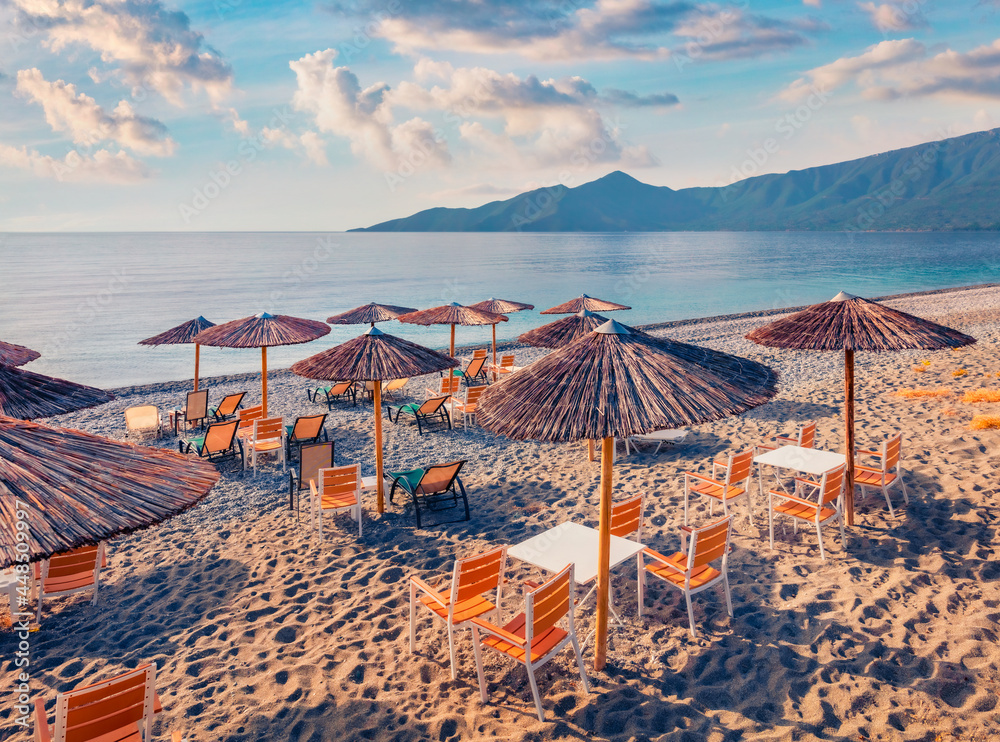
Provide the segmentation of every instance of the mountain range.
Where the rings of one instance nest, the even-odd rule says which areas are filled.
[[[504,201],[495,201],[476,208],[435,208],[354,231],[403,232],[501,232],[505,231],[550,232],[851,230],[872,231],[1000,230],[1000,128],[878,154],[850,161],[779,174],[751,177],[723,187],[700,187],[677,190],[645,184],[618,170],[594,181],[572,188],[560,184],[529,191]],[[768,155],[762,150],[747,155],[759,159]]]

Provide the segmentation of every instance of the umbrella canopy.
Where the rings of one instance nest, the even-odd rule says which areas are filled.
[[[369,324],[373,327],[375,323],[397,319],[399,315],[410,313],[417,311],[413,308],[389,305],[384,305],[373,302],[327,318],[326,322],[332,325]]]
[[[78,431],[0,417],[0,569],[15,563],[18,554],[14,537],[19,517],[16,501],[26,515],[29,532],[28,555],[31,561],[153,525],[196,504],[213,486],[220,476],[212,464],[158,448],[141,447]]]
[[[737,414],[769,401],[776,394],[777,373],[759,363],[682,343],[658,340],[610,320],[591,333],[487,389],[481,398],[477,417],[483,427],[517,440],[569,441],[598,438],[603,439],[598,562],[599,566],[596,665],[601,670],[606,659],[609,582],[610,524],[614,438],[711,421]]]
[[[464,306],[454,302],[447,305],[405,314],[398,317],[401,322],[428,326],[436,324],[451,324],[450,356],[454,357],[455,337],[455,325],[472,326],[494,325],[499,322],[509,320],[504,315]]]
[[[313,379],[338,381],[343,380],[374,381],[373,398],[375,417],[376,464],[376,481],[378,485],[378,512],[384,512],[382,438],[381,381],[423,375],[456,367],[460,364],[452,358],[404,339],[383,332],[373,327],[359,337],[293,364],[290,370],[298,375]]]
[[[854,524],[854,353],[858,351],[881,352],[922,349],[931,350],[962,347],[976,342],[975,338],[929,321],[841,291],[830,301],[814,305],[757,329],[746,335],[747,339],[766,347],[809,350],[843,351],[845,355],[845,407],[847,474],[847,522]]]
[[[534,305],[506,300],[500,300],[493,298],[470,305],[470,308],[497,314],[508,314],[521,311],[534,309]],[[494,374],[494,380],[498,379],[497,361],[496,324],[492,324],[492,351]]]
[[[0,366],[0,415],[24,420],[47,417],[96,406],[115,399],[113,394],[100,389],[8,366]]]
[[[26,347],[6,342],[0,341],[0,365],[15,366],[21,366],[40,357],[40,353]]]
[[[173,344],[195,344],[195,354],[194,391],[198,391],[199,381],[200,351],[200,344],[193,339],[203,330],[216,326],[215,324],[200,316],[195,319],[191,320],[152,337],[142,340],[138,344],[151,346]]]
[[[542,314],[573,314],[583,310],[596,311],[604,311],[627,310],[631,309],[631,307],[604,300],[594,298],[584,294],[579,297],[549,309],[539,312]]]
[[[583,310],[574,315],[560,319],[529,331],[519,336],[518,341],[533,346],[554,349],[563,347],[577,340],[608,321],[605,317],[587,310]]]
[[[262,404],[265,417],[268,411],[267,388],[267,347],[306,343],[328,334],[332,329],[323,322],[284,315],[272,315],[267,312],[232,321],[206,329],[195,336],[195,342],[211,346],[237,348],[260,348],[262,359]]]

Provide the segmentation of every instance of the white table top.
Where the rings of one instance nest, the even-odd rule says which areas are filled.
[[[783,446],[754,457],[755,463],[793,470],[818,476],[846,462],[845,454],[796,446]]]
[[[570,522],[565,522],[508,549],[508,555],[551,572],[558,572],[572,562],[575,566],[574,577],[576,584],[584,584],[596,579],[598,571],[598,558],[599,532],[595,529]],[[645,545],[620,537],[610,536],[610,567],[614,568],[643,549]]]

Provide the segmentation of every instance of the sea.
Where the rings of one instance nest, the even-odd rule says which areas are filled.
[[[993,233],[907,233],[765,232],[494,234],[466,233],[9,233],[0,235],[0,340],[26,345],[43,353],[27,369],[105,388],[187,379],[193,375],[194,346],[139,346],[138,341],[200,315],[216,323],[265,312],[320,319],[372,301],[423,309],[453,302],[469,304],[493,297],[535,304],[536,310],[514,313],[496,329],[498,340],[508,340],[556,318],[538,312],[584,293],[633,307],[612,316],[633,325],[803,305],[827,300],[842,290],[865,297],[1000,282],[1000,235]],[[269,368],[281,368],[361,334],[366,326],[335,326],[330,334],[308,344],[268,349]],[[258,351],[205,347],[200,354],[202,377],[260,370]],[[379,325],[380,329],[437,349],[447,349],[449,328],[406,325],[394,321]],[[490,340],[490,327],[457,327],[457,345],[480,344]]]

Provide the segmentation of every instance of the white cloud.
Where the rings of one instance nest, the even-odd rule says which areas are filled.
[[[158,0],[9,0],[29,26],[43,30],[45,44],[54,52],[76,47],[88,47],[100,53],[101,60],[135,88],[155,91],[176,105],[182,105],[184,90],[204,91],[215,104],[231,91],[233,76],[232,70],[219,54],[207,46],[202,35],[191,29],[188,17],[183,12],[167,10]],[[103,74],[95,69],[91,77],[102,80]]]
[[[127,101],[122,100],[112,112],[108,113],[92,98],[82,93],[77,94],[75,86],[61,80],[47,82],[37,67],[17,72],[17,93],[42,107],[47,121],[54,131],[67,133],[75,144],[92,145],[107,139],[140,154],[164,157],[174,154],[176,144],[166,133],[166,127],[159,121],[137,115]]]
[[[312,114],[320,131],[347,138],[350,142],[352,151],[385,171],[393,171],[416,156],[432,165],[443,166],[451,160],[446,144],[438,139],[432,126],[418,117],[398,124],[394,123],[391,104],[387,99],[389,85],[379,82],[362,90],[357,78],[348,67],[333,67],[336,50],[329,49],[310,54],[289,63],[297,78],[298,87],[293,99],[293,108]]]
[[[858,7],[869,15],[870,20],[875,28],[882,33],[912,30],[927,25],[918,3],[909,0],[908,2],[888,2],[880,4],[873,2],[859,2]]]
[[[325,148],[326,144],[316,132],[310,131],[297,135],[285,129],[265,127],[259,131],[259,138],[263,144],[273,146],[280,146],[290,150],[303,152],[307,159],[315,164],[324,166],[328,164]]]
[[[797,101],[809,95],[813,88],[830,90],[853,83],[865,98],[876,100],[888,100],[929,96],[945,96],[967,100],[1000,99],[1000,39],[965,53],[949,50],[932,55],[923,44],[912,39],[881,42],[855,57],[846,57],[809,71],[779,94],[784,100]]]
[[[123,151],[115,153],[102,149],[95,152],[91,155],[72,151],[61,160],[24,147],[19,148],[0,144],[0,167],[7,167],[29,171],[39,177],[46,177],[67,182],[131,184],[152,176],[150,170],[142,163],[134,159]]]

